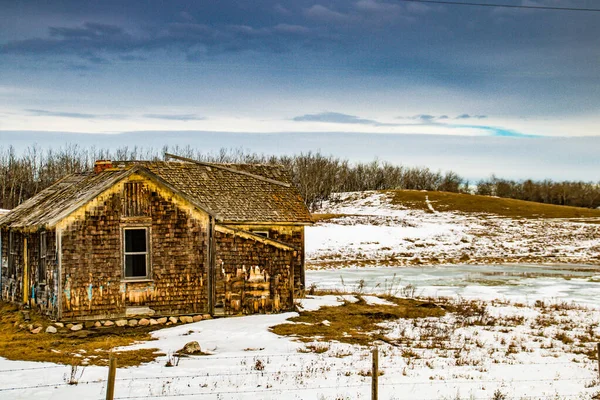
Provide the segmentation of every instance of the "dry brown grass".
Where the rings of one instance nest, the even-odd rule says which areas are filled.
[[[30,313],[31,321],[24,321],[22,314],[14,305],[0,302],[0,356],[12,360],[47,362],[70,365],[81,365],[83,361],[87,360],[86,365],[108,365],[109,353],[113,348],[130,345],[138,341],[153,340],[149,333],[157,327],[115,328],[104,328],[74,332],[61,328],[57,334],[48,334],[43,331],[34,335],[27,330],[19,329],[19,324],[40,324],[46,327],[50,322],[33,312]],[[143,349],[139,350],[116,352],[119,367],[133,366],[152,361],[158,356],[157,349]]]
[[[325,213],[321,214],[317,213],[315,214],[311,214],[311,218],[312,222],[317,222],[324,221],[341,217],[348,216],[347,214],[341,214]]]
[[[288,319],[293,323],[286,323],[271,327],[271,331],[279,335],[295,336],[304,341],[318,340],[327,342],[336,341],[352,344],[368,345],[382,336],[375,332],[382,330],[377,324],[382,322],[396,320],[402,318],[414,318],[439,317],[445,314],[445,310],[431,303],[409,299],[389,298],[397,305],[370,305],[363,301],[353,303],[347,302],[339,306],[326,306],[314,311],[302,311],[299,316]],[[323,321],[330,321],[324,324]]]
[[[433,207],[438,211],[453,211],[469,213],[482,213],[495,214],[502,217],[521,218],[600,218],[600,210],[566,206],[552,205],[526,201],[486,196],[430,191],[399,190],[385,191],[392,194],[392,204],[401,205],[408,208],[429,211],[425,200],[427,195]]]

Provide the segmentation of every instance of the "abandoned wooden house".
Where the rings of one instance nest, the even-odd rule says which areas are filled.
[[[85,320],[143,315],[164,316],[198,314],[223,315],[245,313],[273,312],[292,309],[295,293],[304,286],[304,227],[311,223],[310,215],[299,193],[282,167],[246,164],[212,164],[195,162],[177,157],[177,161],[151,162],[147,161],[97,162],[93,171],[67,176],[0,218],[0,292],[3,300],[22,303],[38,308],[51,317],[60,320]]]

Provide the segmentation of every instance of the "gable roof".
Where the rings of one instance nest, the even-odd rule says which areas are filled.
[[[196,207],[215,217],[218,222],[227,223],[310,223],[310,215],[298,191],[291,183],[288,175],[282,166],[246,164],[216,164],[185,162],[145,161],[131,161],[121,162],[115,161],[112,168],[99,173],[88,172],[69,175],[36,195],[0,218],[0,225],[17,228],[52,226],[81,206],[85,204],[121,180],[134,173],[139,173],[179,194]]]

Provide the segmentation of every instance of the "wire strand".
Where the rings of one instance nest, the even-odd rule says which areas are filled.
[[[440,0],[396,0],[402,2],[425,3],[449,5],[472,6],[482,7],[503,8],[520,9],[539,10],[562,11],[599,12],[600,12],[600,9],[590,8],[563,7],[547,6],[518,5],[491,3],[465,2]]]

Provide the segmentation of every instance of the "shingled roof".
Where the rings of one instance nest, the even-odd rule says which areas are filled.
[[[0,225],[15,228],[40,227],[50,227],[118,182],[133,173],[139,173],[181,195],[193,205],[215,217],[218,222],[225,223],[310,223],[310,215],[298,191],[292,184],[287,173],[282,166],[246,164],[215,164],[188,162],[129,161],[121,162],[115,161],[112,168],[97,173],[89,172],[70,175],[44,190],[0,218]]]

